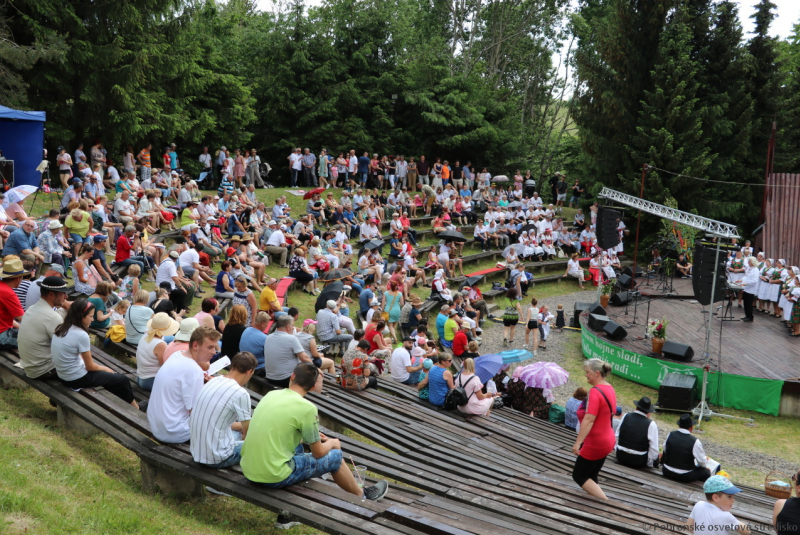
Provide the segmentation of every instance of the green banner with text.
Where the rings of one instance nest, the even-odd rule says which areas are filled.
[[[586,328],[582,328],[582,343],[583,353],[586,358],[598,358],[612,364],[613,374],[655,389],[659,388],[665,376],[669,373],[678,373],[698,376],[698,397],[702,387],[702,368],[695,367],[645,356],[614,345],[609,341],[599,337]],[[778,416],[783,381],[770,379],[755,378],[732,374],[712,372],[709,376],[707,392],[708,402],[719,406],[753,411]]]

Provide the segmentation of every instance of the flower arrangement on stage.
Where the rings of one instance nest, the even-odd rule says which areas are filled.
[[[666,328],[669,322],[665,318],[653,319],[648,320],[648,324],[646,330],[647,334],[650,338],[663,340],[666,339]]]
[[[611,278],[601,285],[601,295],[611,295],[617,282],[615,278]]]

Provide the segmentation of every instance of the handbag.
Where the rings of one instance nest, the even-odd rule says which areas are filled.
[[[381,313],[381,317],[384,321],[388,322],[389,318],[389,311],[385,311]],[[396,301],[399,296],[399,293],[393,297],[392,301],[388,308],[391,309],[394,305]]]

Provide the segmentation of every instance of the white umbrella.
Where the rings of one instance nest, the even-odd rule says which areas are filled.
[[[26,198],[34,193],[38,190],[38,186],[26,185],[21,185],[10,189],[5,193],[5,197],[3,203],[3,207],[7,207],[11,203],[21,203]]]

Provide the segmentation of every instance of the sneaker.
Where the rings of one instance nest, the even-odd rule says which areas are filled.
[[[523,344],[522,348],[525,349],[527,349],[529,346],[529,344]]]
[[[388,491],[389,487],[388,483],[384,480],[380,480],[375,484],[371,486],[364,488],[364,497],[368,500],[375,501],[379,501],[385,496]]]
[[[503,340],[503,347],[507,347],[508,345],[508,341],[505,337]]]
[[[295,516],[283,510],[278,516],[275,523],[275,527],[278,529],[286,530],[296,526],[301,525],[301,521],[300,523]]]

